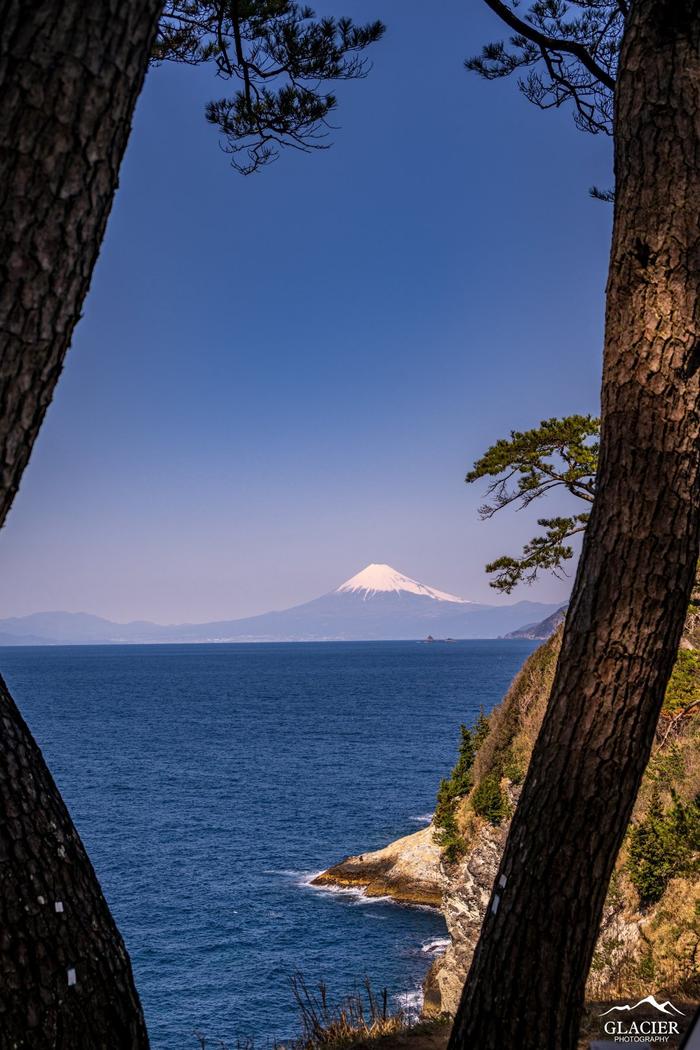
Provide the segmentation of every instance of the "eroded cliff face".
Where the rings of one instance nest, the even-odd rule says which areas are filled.
[[[433,962],[423,986],[424,995],[423,1016],[432,1017],[456,1012],[494,884],[509,829],[509,821],[496,827],[486,822],[481,823],[465,857],[457,864],[441,865],[442,893],[442,909],[447,925],[450,943],[444,954]],[[643,946],[644,928],[654,916],[644,917],[621,895],[608,904],[602,923],[594,965],[589,982],[589,996],[598,999],[609,996],[616,978],[636,960]],[[507,789],[511,806],[517,804],[518,788],[510,784]],[[683,883],[683,892],[693,895],[693,885]],[[676,883],[670,895],[676,894],[680,887]]]
[[[435,1016],[445,1013],[454,1014],[457,1008],[467,971],[476,945],[507,835],[507,828],[485,824],[479,829],[474,845],[460,864],[442,868],[442,908],[451,941],[444,955],[434,961],[424,984],[424,999],[423,1012],[425,1016]]]
[[[489,717],[489,733],[474,762],[474,788],[456,805],[455,816],[463,839],[463,855],[453,863],[441,862],[443,908],[451,941],[444,956],[434,962],[424,984],[424,1015],[455,1014],[490,898],[520,787],[547,703],[561,640],[561,629],[528,659],[502,702]],[[611,886],[588,983],[588,997],[595,1000],[647,994],[651,988],[693,998],[700,982],[696,960],[700,955],[700,880],[698,870],[700,842],[689,825],[686,838],[687,860],[683,873],[667,882],[664,890],[653,903],[643,901],[628,871],[629,843],[623,846]],[[647,821],[653,833],[649,815],[654,805],[691,804],[700,791],[700,654],[689,663],[681,651],[667,695],[668,701],[659,725],[656,745],[635,806],[633,822]],[[495,824],[475,813],[472,799],[486,777],[500,786],[506,818]],[[700,648],[700,607],[691,605],[681,649],[694,655]],[[662,866],[664,843],[659,839]]]
[[[500,705],[488,716],[488,731],[473,762],[473,788],[456,802],[454,814],[461,839],[461,856],[449,863],[440,845],[440,829],[431,825],[382,849],[350,857],[318,876],[315,884],[362,888],[368,896],[389,896],[402,903],[441,905],[451,941],[444,955],[434,961],[424,984],[424,1015],[432,1016],[455,1013],[478,938],[523,780],[548,699],[561,641],[561,628],[529,657]],[[609,893],[588,984],[588,997],[596,1000],[641,997],[653,989],[693,1000],[700,992],[697,960],[700,956],[700,843],[697,829],[688,829],[686,869],[667,880],[662,893],[652,904],[642,901],[628,873],[629,845],[624,844]],[[677,663],[657,733],[657,742],[634,809],[633,822],[647,821],[655,799],[667,808],[700,797],[700,603],[691,605]],[[500,792],[498,823],[481,814],[474,800],[486,780]]]
[[[424,984],[424,1015],[455,1014],[479,935],[507,837],[510,819],[494,824],[475,814],[470,804],[473,791],[457,805],[455,816],[463,836],[464,853],[457,862],[441,861],[442,908],[448,929],[450,943],[444,955],[434,961]],[[514,810],[531,750],[538,732],[552,681],[561,640],[561,628],[530,656],[512,684],[504,700],[489,716],[489,732],[476,757],[474,765],[474,788],[488,777],[497,776],[508,814]]]

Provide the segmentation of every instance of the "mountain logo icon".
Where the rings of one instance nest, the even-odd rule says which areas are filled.
[[[684,1016],[682,1011],[673,1005],[669,999],[660,1004],[652,994],[632,1005],[628,1004],[617,1006],[613,1006],[598,1016],[603,1017],[615,1012],[632,1012],[644,1006],[649,1006],[666,1015],[672,1015]]]

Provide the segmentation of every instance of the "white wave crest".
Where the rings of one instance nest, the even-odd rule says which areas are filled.
[[[436,957],[443,955],[450,944],[450,940],[449,936],[444,938],[436,938],[426,942],[421,945],[421,952],[428,955]]]
[[[403,1012],[409,1021],[413,1022],[417,1021],[420,1017],[423,1005],[423,991],[421,986],[410,991],[395,996],[394,1000],[396,1004]]]

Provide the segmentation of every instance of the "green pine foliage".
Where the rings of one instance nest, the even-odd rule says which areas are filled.
[[[472,731],[463,724],[459,727],[461,735],[457,762],[452,772],[450,780],[456,797],[465,794],[472,788],[472,770],[478,747],[477,733]]]
[[[660,900],[669,882],[674,877],[691,874],[698,871],[698,854],[700,850],[700,796],[686,803],[679,799],[676,793],[672,791],[672,800],[669,809],[664,809],[658,790],[653,793],[645,818],[630,828],[627,866],[627,872],[639,896],[641,906],[646,907]]]
[[[489,720],[482,707],[476,723],[472,732],[475,746],[474,758],[479,750],[489,733],[490,729],[490,725]]]
[[[229,84],[228,94],[208,103],[205,113],[207,121],[220,131],[223,151],[230,155],[232,165],[245,175],[257,171],[287,148],[308,152],[329,147],[326,140],[337,101],[335,94],[327,90],[328,83],[363,78],[371,67],[361,52],[381,38],[385,27],[379,20],[358,26],[348,17],[317,16],[310,7],[288,0],[244,0],[231,4],[214,3],[210,0],[166,0],[151,58],[155,64],[170,61],[192,65],[211,64],[220,83]]]
[[[436,840],[441,847],[444,859],[451,863],[457,861],[466,850],[467,845],[459,829],[456,818],[456,806],[458,801],[469,793],[473,785],[473,767],[476,755],[489,730],[488,720],[482,711],[472,730],[462,723],[460,730],[461,735],[457,761],[449,777],[441,779],[433,821],[437,829]]]
[[[474,765],[476,756],[490,733],[490,721],[482,710],[472,729],[462,724],[460,728],[461,737],[457,761],[449,777],[441,779],[433,821],[437,830],[436,839],[441,848],[444,859],[450,863],[455,862],[467,851],[467,843],[457,821],[457,804],[469,795],[473,811],[495,826],[499,826],[509,813],[508,801],[500,786],[500,778],[497,772],[488,773],[475,787],[474,776]]]
[[[573,415],[568,417],[543,420],[538,427],[524,432],[512,431],[509,439],[500,439],[480,457],[466,476],[467,484],[485,478],[492,478],[487,491],[488,501],[479,510],[482,519],[487,519],[508,506],[523,508],[555,488],[562,488],[588,503],[593,501],[599,449],[599,420],[590,416]],[[542,569],[562,574],[564,564],[573,557],[573,548],[568,540],[584,531],[588,520],[588,512],[568,516],[537,519],[544,534],[533,537],[518,556],[503,555],[486,566],[486,571],[495,575],[490,586],[507,593],[521,582],[532,583]]]
[[[497,774],[492,772],[483,778],[474,790],[471,800],[472,807],[475,813],[485,819],[494,826],[499,826],[508,814],[508,803],[500,784],[500,780]]]
[[[449,793],[449,780],[442,779],[438,794],[438,801],[434,818],[435,825],[438,829],[435,838],[442,851],[443,858],[449,863],[455,863],[467,851],[467,844],[458,827],[455,814],[455,796]]]
[[[650,781],[655,784],[657,790],[665,790],[669,792],[682,785],[687,780],[685,756],[682,750],[676,741],[671,741],[654,755],[647,768],[647,775]]]
[[[613,132],[614,91],[620,44],[631,4],[626,0],[529,0],[495,3],[489,0],[489,5],[507,25],[507,42],[502,39],[485,44],[481,53],[466,60],[465,67],[489,81],[516,74],[521,94],[540,109],[558,109],[571,105],[576,126],[581,130],[595,134]],[[614,200],[614,191],[594,187],[589,191],[594,198],[609,202]],[[557,47],[567,41],[575,41],[577,46]]]

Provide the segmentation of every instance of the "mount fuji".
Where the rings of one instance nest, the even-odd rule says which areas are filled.
[[[461,604],[473,604],[459,597],[424,585],[400,573],[389,565],[372,563],[359,573],[349,579],[338,588],[334,593],[360,595],[365,601],[381,594],[413,594],[438,601]]]
[[[335,589],[315,599],[287,609],[246,618],[197,624],[163,625],[142,621],[120,624],[84,613],[38,613],[23,617],[0,620],[0,645],[140,643],[366,640],[411,640],[432,636],[440,638],[468,639],[500,637],[528,622],[540,621],[555,611],[560,605],[525,601],[499,606],[475,603],[416,581],[388,565],[372,563]]]

